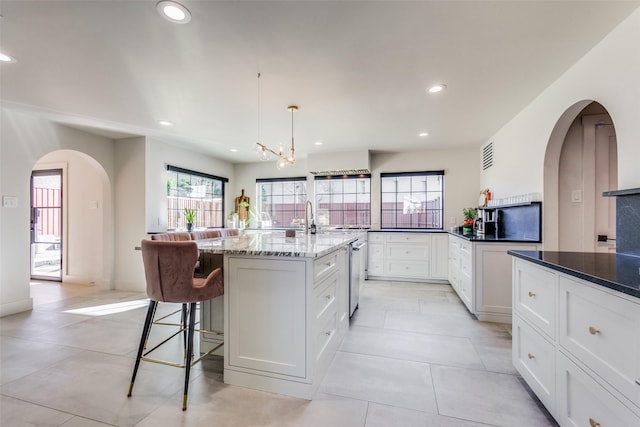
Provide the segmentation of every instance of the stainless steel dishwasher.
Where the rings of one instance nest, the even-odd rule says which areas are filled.
[[[359,303],[359,293],[361,281],[364,280],[364,270],[366,259],[366,248],[367,242],[364,240],[356,240],[349,245],[349,285],[350,317],[352,316]]]

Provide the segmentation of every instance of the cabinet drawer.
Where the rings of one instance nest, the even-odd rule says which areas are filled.
[[[470,242],[466,241],[462,240],[464,241],[460,241],[460,252],[464,253],[465,254],[471,254],[472,252],[472,246]]]
[[[623,298],[604,292],[582,282],[561,276],[559,280],[560,288],[560,311],[563,315],[560,320],[560,330],[559,343],[567,350],[640,408],[640,385],[635,381],[640,381],[640,305]]]
[[[450,236],[449,239],[450,250],[453,250],[458,251],[460,247],[460,245],[461,239],[460,239],[456,237]]]
[[[335,305],[339,274],[336,272],[317,285],[315,289],[314,300],[314,313],[317,318],[321,317],[323,313]]]
[[[408,277],[426,279],[428,275],[428,262],[412,262],[390,261],[385,264],[387,268],[385,274],[389,276],[402,277]]]
[[[598,426],[635,427],[640,425],[640,417],[636,416],[625,406],[564,355],[560,352],[558,356],[558,420],[562,426]]]
[[[383,260],[384,256],[384,246],[380,244],[369,244],[367,249],[368,253],[369,260]]]
[[[513,319],[513,327],[512,358],[513,364],[539,398],[551,413],[555,413],[556,394],[555,373],[555,347],[525,322],[516,315]]]
[[[515,310],[524,318],[538,328],[551,339],[555,339],[556,334],[557,290],[557,284],[556,275],[544,269],[516,259],[514,266],[514,284],[513,295],[514,301],[513,305]]]
[[[320,281],[338,269],[339,252],[335,251],[318,259],[314,263],[314,286],[317,286]]]
[[[425,244],[429,242],[429,235],[425,234],[413,233],[388,233],[386,241],[392,243],[425,243]]]
[[[472,268],[472,261],[470,257],[468,256],[461,256],[460,259],[460,271],[461,275],[464,275],[471,279],[473,275]]]
[[[384,241],[384,233],[373,232],[369,232],[367,238],[368,242],[371,243],[383,243]]]
[[[315,354],[316,360],[320,360],[324,354],[327,354],[327,349],[331,347],[331,343],[333,342],[337,332],[337,312],[333,311],[334,312],[328,312],[318,322],[318,327],[316,331],[315,330],[314,345],[316,350]]]
[[[367,274],[370,276],[383,276],[384,272],[384,263],[381,261],[376,261],[374,262],[370,262],[367,269]]]
[[[386,255],[388,260],[427,260],[429,255],[428,246],[422,245],[413,245],[391,244],[386,245]]]

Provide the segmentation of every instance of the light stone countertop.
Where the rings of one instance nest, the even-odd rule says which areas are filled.
[[[323,256],[357,239],[359,233],[355,231],[337,231],[323,232],[313,235],[298,231],[295,237],[285,237],[285,230],[277,230],[261,231],[255,230],[245,230],[239,235],[216,239],[197,240],[200,252],[219,254],[273,256],[314,258]]]

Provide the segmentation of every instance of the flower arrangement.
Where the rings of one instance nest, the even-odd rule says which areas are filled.
[[[193,227],[195,220],[196,213],[194,209],[185,208],[184,210],[184,214],[187,225],[187,228],[190,232]]]
[[[474,220],[477,214],[477,208],[464,208],[463,211],[464,218],[463,225],[463,234],[470,234],[473,232],[473,228]]]

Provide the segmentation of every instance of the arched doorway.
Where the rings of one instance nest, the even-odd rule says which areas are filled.
[[[58,169],[62,171],[62,260],[61,281],[71,283],[93,284],[107,288],[111,287],[112,279],[112,190],[106,171],[96,160],[84,153],[72,150],[58,150],[47,154],[40,158],[33,167],[33,171]]]
[[[552,133],[545,153],[544,180],[545,203],[543,216],[544,230],[543,238],[545,250],[592,252],[615,250],[615,246],[610,243],[615,237],[615,200],[601,196],[603,192],[617,189],[617,144],[613,121],[604,106],[592,100],[583,100],[568,108],[558,121]],[[605,235],[608,242],[598,242],[604,238]]]

